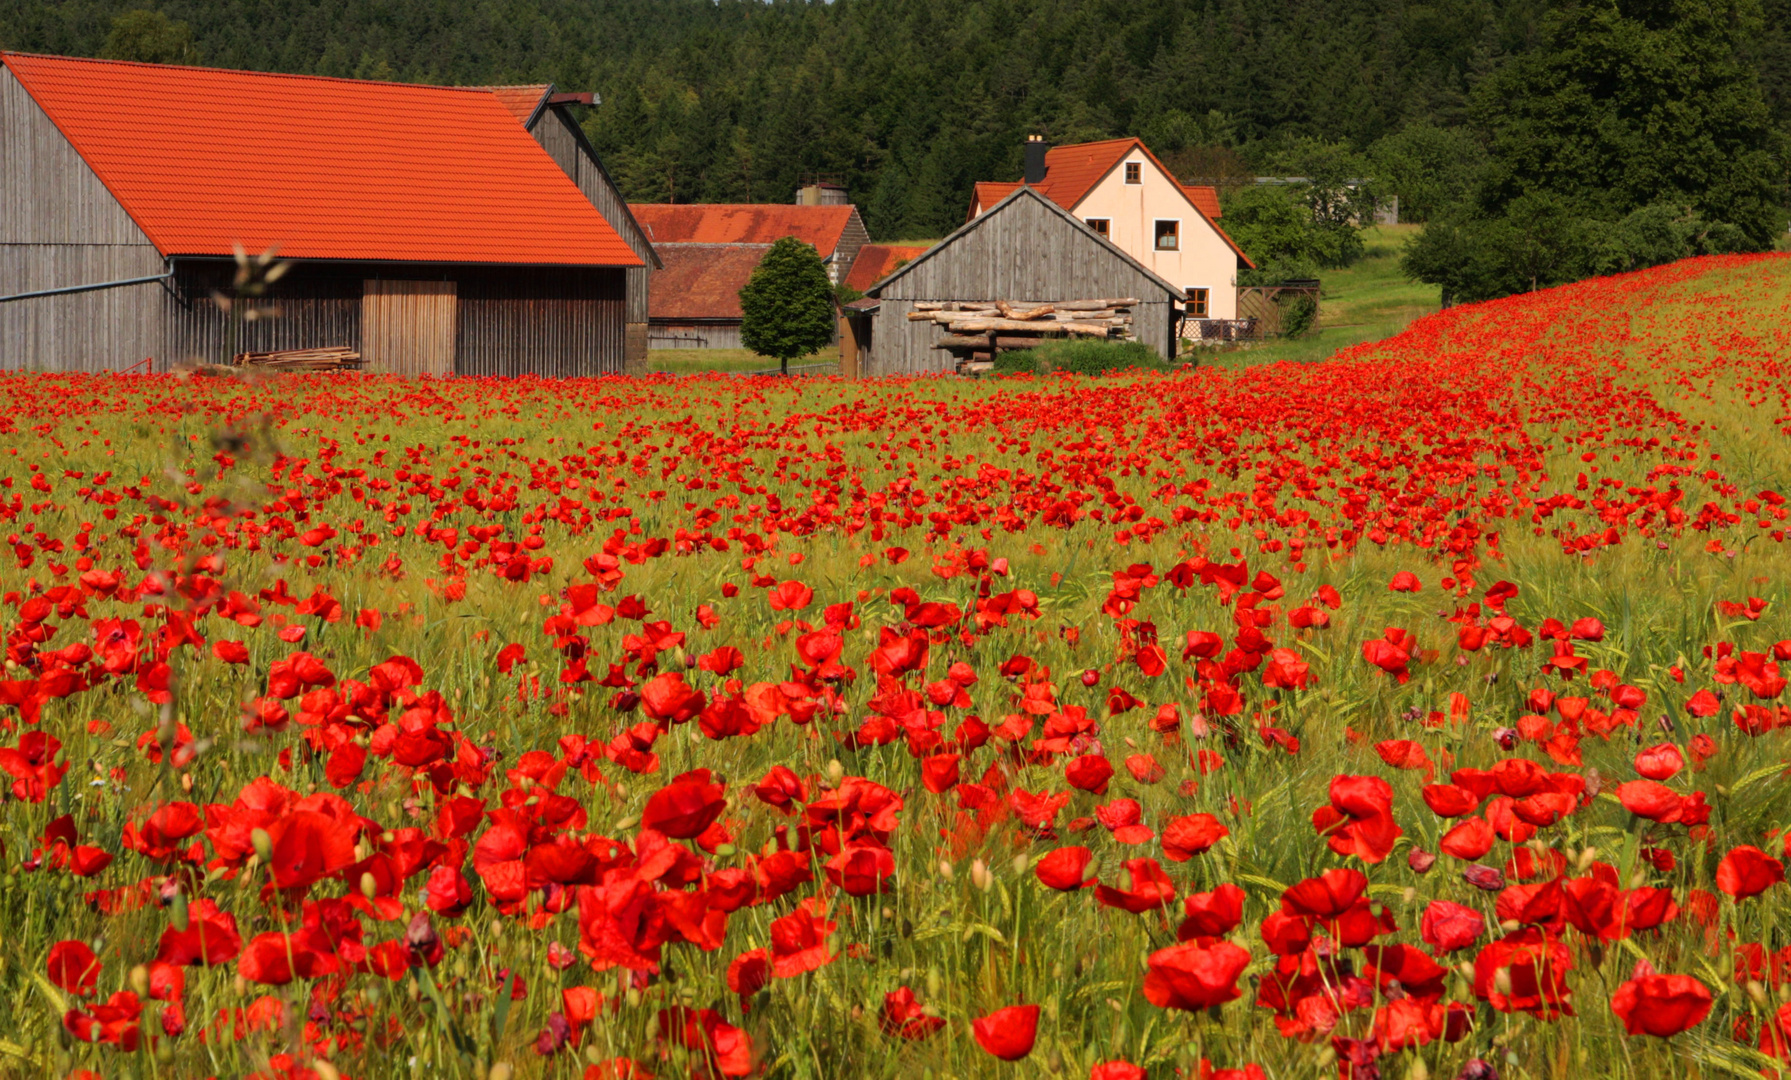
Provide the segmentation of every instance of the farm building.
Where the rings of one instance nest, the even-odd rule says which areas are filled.
[[[907,262],[911,261],[926,251],[926,247],[890,245],[870,243],[860,249],[844,282],[846,287],[860,293]]]
[[[769,248],[770,244],[711,244],[677,243],[659,245],[657,251],[663,268],[656,273],[652,299],[649,345],[656,349],[740,348],[743,315],[738,295]]]
[[[654,246],[666,244],[749,244],[768,245],[790,235],[813,246],[822,258],[832,282],[837,284],[846,277],[859,251],[869,238],[857,209],[850,204],[800,205],[755,204],[635,204],[629,206]]]
[[[1007,346],[1003,335],[1033,336],[1039,334],[1122,336],[1126,330],[1167,359],[1175,357],[1182,291],[1033,187],[1020,186],[936,245],[865,290],[868,299],[877,301],[872,315],[868,304],[853,305],[847,318],[851,340],[846,351],[857,351],[864,374],[879,375],[952,371],[957,362],[950,350],[966,344],[978,329],[960,331],[940,316],[955,310],[1001,303],[1035,321],[1014,326],[1009,319],[992,320],[987,330],[988,354]],[[1096,332],[1089,321],[1097,317],[1112,324]],[[1125,308],[1124,317],[1102,308]],[[1127,301],[1122,304],[1102,304],[1095,301]]]
[[[144,361],[220,360],[230,352],[336,347],[357,350],[375,370],[406,373],[576,375],[623,370],[627,351],[627,272],[646,265],[574,181],[488,90],[421,86],[16,54],[0,54],[0,367],[58,370],[122,370]],[[295,265],[270,294],[278,316],[236,325],[212,299],[230,286],[238,247],[253,253],[275,247]]]
[[[648,335],[651,277],[660,264],[651,243],[588,140],[572,109],[600,103],[591,92],[561,92],[552,84],[529,85],[487,87],[547,151],[645,264],[624,271],[626,299],[626,358],[628,370],[644,370]]]
[[[1236,271],[1254,265],[1216,222],[1220,215],[1217,192],[1211,187],[1184,185],[1136,137],[1053,147],[1035,137],[1026,143],[1024,173],[1021,182],[976,183],[967,219],[989,211],[1022,185],[1028,185],[1099,233],[1148,269],[1179,287],[1190,319],[1236,319]]]

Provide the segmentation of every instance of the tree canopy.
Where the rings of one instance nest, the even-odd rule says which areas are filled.
[[[771,246],[739,294],[743,317],[741,343],[758,354],[777,359],[786,375],[789,361],[815,353],[832,342],[834,330],[834,293],[824,265],[814,247],[793,237],[784,237]]]

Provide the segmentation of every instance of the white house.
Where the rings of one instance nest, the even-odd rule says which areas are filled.
[[[1020,182],[983,182],[976,184],[967,221],[990,209],[1024,183],[1083,221],[1153,273],[1182,289],[1187,315],[1194,318],[1236,319],[1236,270],[1254,265],[1215,221],[1221,215],[1215,189],[1181,184],[1138,138],[1129,138],[1052,147],[1035,137],[1026,144],[1025,178]]]

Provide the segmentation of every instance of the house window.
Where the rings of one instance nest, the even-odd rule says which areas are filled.
[[[1191,288],[1186,291],[1186,314],[1192,318],[1205,319],[1209,317],[1209,288]]]
[[[1124,181],[1127,184],[1141,184],[1141,163],[1137,162],[1128,162],[1125,164]]]
[[[1110,219],[1100,218],[1091,218],[1086,220],[1086,223],[1094,232],[1103,237],[1108,237],[1110,234]]]
[[[1179,220],[1156,220],[1154,230],[1155,248],[1160,251],[1174,251],[1179,249]]]

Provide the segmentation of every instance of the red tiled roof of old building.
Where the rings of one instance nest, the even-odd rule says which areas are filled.
[[[862,292],[876,282],[895,270],[897,266],[918,256],[928,249],[923,246],[901,246],[878,244],[865,244],[860,249],[844,284],[849,288]]]
[[[552,88],[551,84],[477,87],[488,91],[520,122],[526,125],[540,108],[544,98]]]
[[[1136,137],[1053,147],[1046,151],[1046,178],[1036,186],[1041,193],[1066,209],[1073,209],[1135,146],[1154,162],[1169,177],[1175,176]],[[1222,216],[1217,190],[1208,186],[1182,184],[1176,181],[1195,206],[1212,221]],[[974,204],[986,210],[1021,185],[1017,182],[978,182],[975,186]]]
[[[163,255],[229,255],[237,244],[253,252],[277,246],[283,256],[303,259],[551,265],[641,266],[642,261],[490,91],[7,53],[0,58]]]
[[[696,244],[676,243],[654,245],[664,268],[653,273],[649,304],[649,318],[655,320],[705,319],[737,320],[743,317],[738,295],[769,248],[770,244]]]
[[[809,206],[774,204],[657,204],[629,203],[629,207],[653,244],[692,243],[717,244],[747,243],[767,245],[789,235],[813,245],[823,259],[832,256],[856,208],[850,205]]]

